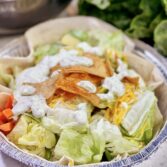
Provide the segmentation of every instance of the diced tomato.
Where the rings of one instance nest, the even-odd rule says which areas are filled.
[[[9,95],[9,99],[8,97],[5,107],[5,109],[8,108],[12,108],[13,106],[13,102],[14,98],[12,94],[10,97]]]
[[[13,115],[13,113],[11,109],[9,108],[8,108],[4,110],[3,109],[2,113],[7,120],[10,120]]]
[[[14,125],[14,123],[15,122],[11,121],[10,122],[0,125],[0,130],[4,132],[9,132],[13,129]]]
[[[7,120],[3,113],[1,111],[0,113],[0,121],[4,123],[8,122],[7,121]]]
[[[0,125],[4,124],[6,122],[4,122],[0,120]]]

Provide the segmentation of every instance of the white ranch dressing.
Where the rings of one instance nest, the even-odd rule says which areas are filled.
[[[88,67],[93,65],[93,60],[89,58],[83,56],[79,56],[78,53],[79,52],[75,50],[71,50],[67,51],[63,49],[62,49],[58,55],[55,57],[60,60],[58,60],[58,61],[61,67],[68,67],[78,65],[88,66]]]
[[[101,99],[111,101],[113,100],[115,96],[121,96],[125,93],[125,89],[124,84],[120,81],[125,77],[139,77],[139,84],[140,88],[145,87],[145,84],[143,80],[139,74],[138,74],[133,70],[129,70],[127,64],[126,64],[120,59],[118,59],[118,66],[117,70],[118,74],[114,74],[113,76],[105,78],[103,82],[102,86],[108,90],[108,93],[100,93],[96,95]]]
[[[75,50],[69,50],[69,51],[62,49],[57,55],[53,56],[48,56],[44,57],[44,59],[34,67],[29,68],[23,71],[16,79],[16,90],[14,93],[15,97],[17,101],[16,105],[13,107],[13,111],[14,115],[19,115],[30,110],[35,117],[39,118],[44,116],[47,112],[52,111],[52,109],[47,105],[46,100],[42,95],[34,94],[36,90],[35,89],[35,88],[29,85],[24,85],[27,83],[39,83],[44,81],[48,79],[49,78],[50,70],[55,66],[59,64],[62,67],[67,67],[77,65],[91,66],[93,63],[92,59],[85,57],[79,56],[77,51]],[[61,71],[57,71],[50,76],[52,77],[59,74],[60,72]]]
[[[77,83],[78,86],[83,88],[89,92],[87,93],[95,93],[96,91],[96,86],[91,82],[87,80],[83,80]]]
[[[57,70],[55,71],[51,74],[51,78],[55,77],[59,77],[58,76],[61,72],[61,70]]]
[[[103,99],[104,100],[112,101],[113,100],[115,96],[122,96],[125,92],[125,88],[123,84],[117,74],[115,74],[111,77],[106,77],[103,82],[102,87],[106,88],[108,91],[108,93],[100,93],[96,95],[100,97],[99,98]]]
[[[33,95],[36,91],[36,90],[33,86],[27,85],[22,85],[20,88],[20,93],[22,96],[26,96]]]
[[[140,88],[145,87],[145,84],[143,80],[140,75],[135,72],[135,71],[131,69],[129,71],[127,64],[126,64],[120,59],[118,59],[118,69],[117,67],[118,76],[121,80],[122,79],[125,77],[138,77],[139,79],[139,86]]]
[[[14,115],[18,115],[23,114],[23,113],[28,111],[32,111],[32,113],[35,117],[39,118],[44,116],[46,112],[51,112],[52,109],[47,105],[45,98],[41,95],[34,95],[30,96],[21,96],[20,98],[14,106],[12,110],[14,114]]]
[[[97,96],[101,99],[109,101],[112,101],[114,98],[114,96],[112,92],[107,92],[109,93],[98,93]]]
[[[60,121],[61,124],[65,124],[68,125],[71,121],[71,123],[73,122],[75,124],[86,124],[88,123],[87,108],[87,103],[81,103],[77,105],[75,109],[71,109],[61,103],[61,101],[58,101],[53,109],[55,111],[53,112],[48,112],[47,115],[50,116],[55,116],[55,119]]]
[[[56,55],[54,56],[48,56],[44,57],[44,59],[34,67],[29,68],[25,70],[17,77],[16,81],[16,85],[19,86],[23,84],[24,83],[39,83],[44,81],[48,79],[48,76],[50,72],[50,69],[59,64],[62,67],[68,67],[78,65],[88,66],[92,66],[93,64],[93,60],[89,58],[81,56],[78,56],[78,52],[75,50],[71,50],[67,51],[63,49]]]
[[[84,52],[88,52],[94,54],[98,56],[103,56],[104,53],[101,48],[97,46],[93,47],[91,46],[86,42],[82,42],[80,43],[76,46],[84,51]]]
[[[128,103],[124,102],[122,102],[121,105],[124,109],[128,109]]]

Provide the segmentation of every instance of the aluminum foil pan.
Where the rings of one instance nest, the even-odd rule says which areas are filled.
[[[149,158],[151,154],[156,151],[159,147],[167,138],[167,125],[166,121],[167,117],[167,110],[163,111],[164,121],[163,127],[158,135],[145,147],[138,153],[134,155],[119,160],[115,160],[110,162],[105,162],[97,164],[85,165],[81,166],[86,166],[113,167],[134,166],[132,165],[140,163]],[[6,140],[6,137],[0,133],[0,150],[9,156],[29,166],[40,167],[60,167],[64,162],[65,164],[66,159],[61,160],[58,162],[51,162],[37,156],[26,153],[19,149],[13,144]],[[86,17],[78,16],[76,17],[58,19],[44,23],[38,26],[37,25],[37,29],[42,25],[46,29],[45,25],[49,24],[53,24],[55,29],[56,28],[60,30],[61,27],[65,27],[66,31],[72,28],[89,28],[91,27],[111,30],[115,30],[115,28],[108,24],[95,18],[91,17]],[[31,46],[36,44],[35,40],[30,43],[29,44],[28,39],[27,32],[24,36],[13,41],[0,50],[0,57],[5,59],[4,63],[10,64],[11,63],[8,58],[14,59],[17,63],[17,59],[21,60],[28,59],[31,64],[31,58],[26,56],[31,55],[32,50]],[[165,59],[154,49],[148,45],[140,41],[135,40],[133,43],[133,48],[134,46],[133,52],[142,57],[149,60],[151,62],[157,67],[163,76],[165,81],[165,86],[167,79],[167,64]],[[163,108],[167,108],[167,104],[164,103]],[[161,102],[163,101],[162,97],[159,97]],[[52,31],[51,29],[46,31]],[[29,31],[32,32],[31,28]],[[165,91],[161,93],[165,93]]]

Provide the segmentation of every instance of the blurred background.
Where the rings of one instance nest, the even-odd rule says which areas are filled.
[[[0,47],[2,47],[13,39],[14,39],[21,36],[26,30],[32,26],[44,21],[54,18],[59,17],[65,17],[73,15],[76,15],[77,11],[77,0],[26,0],[0,0]]]

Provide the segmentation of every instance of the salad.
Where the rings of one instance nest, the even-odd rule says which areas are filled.
[[[0,84],[12,89],[11,93],[0,93],[4,100],[0,102],[0,129],[12,143],[24,151],[44,158],[51,161],[55,161],[65,157],[70,159],[71,164],[80,164],[97,163],[103,161],[109,161],[117,157],[122,157],[137,153],[157,134],[159,130],[156,126],[161,123],[161,119],[156,119],[157,115],[162,118],[157,106],[157,99],[152,88],[147,83],[137,72],[128,65],[127,57],[129,53],[126,50],[126,44],[123,36],[121,32],[115,32],[111,33],[95,30],[80,30],[74,29],[66,33],[56,42],[36,47],[34,53],[34,65],[23,69],[16,67],[9,73],[6,68],[0,71]]]

